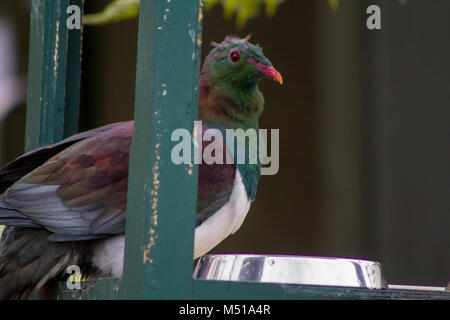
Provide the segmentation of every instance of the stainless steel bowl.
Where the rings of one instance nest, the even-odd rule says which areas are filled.
[[[222,254],[220,255],[206,255],[200,258],[194,272],[194,278],[212,280],[241,281],[292,284],[317,285],[356,287],[375,289],[388,288],[380,263],[373,261],[331,257],[280,255],[231,254]]]

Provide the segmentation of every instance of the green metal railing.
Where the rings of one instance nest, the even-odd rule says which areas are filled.
[[[438,293],[392,290],[375,290],[352,288],[193,280],[193,245],[197,187],[197,166],[174,165],[170,159],[170,134],[174,129],[181,128],[192,130],[197,114],[198,86],[201,41],[202,7],[200,0],[145,0],[140,5],[135,110],[135,133],[131,148],[128,195],[124,271],[123,279],[101,279],[85,290],[60,289],[56,296],[60,299],[300,299],[361,299],[416,298],[423,299],[440,297]],[[63,139],[77,131],[81,58],[81,30],[67,30],[66,25],[67,14],[65,9],[70,5],[83,6],[82,0],[32,0],[26,136],[26,149],[28,150]]]

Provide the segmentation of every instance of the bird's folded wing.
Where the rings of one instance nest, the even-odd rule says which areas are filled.
[[[132,125],[132,122],[123,122],[121,123],[116,123],[107,125],[80,133],[74,135],[66,139],[54,144],[45,146],[31,151],[8,163],[0,168],[0,195],[10,186],[22,177],[33,170],[58,153],[77,142],[117,128],[120,127]]]
[[[133,133],[133,122],[112,125],[105,130],[94,132],[91,137],[78,139],[76,143],[63,150],[38,167],[27,174],[7,189],[4,195],[5,201],[14,209],[20,212],[34,223],[45,228],[54,233],[51,240],[60,241],[83,240],[124,232],[125,224],[126,198],[128,169],[129,151]]]

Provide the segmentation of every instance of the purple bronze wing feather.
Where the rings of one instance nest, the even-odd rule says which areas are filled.
[[[4,194],[4,201],[13,209],[19,212],[35,224],[43,227],[54,233],[53,240],[64,239],[64,241],[90,239],[94,237],[123,233],[125,224],[126,197],[129,150],[133,133],[133,121],[112,126],[90,137],[75,143],[52,157],[43,164],[27,174],[8,188]]]

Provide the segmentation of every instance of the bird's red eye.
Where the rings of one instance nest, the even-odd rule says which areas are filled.
[[[240,52],[238,51],[240,50],[235,50],[230,52],[230,60],[234,63],[238,62],[240,60],[241,56]]]

